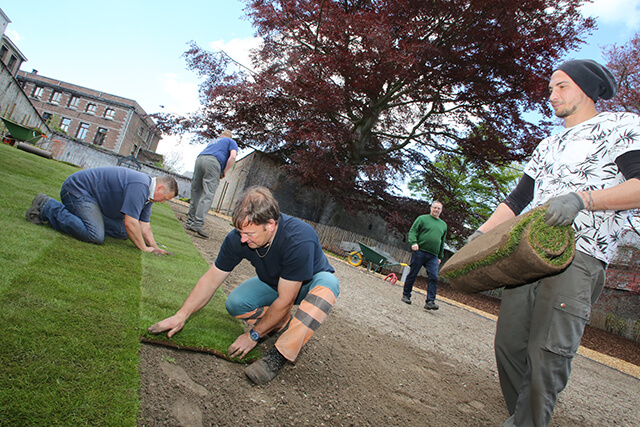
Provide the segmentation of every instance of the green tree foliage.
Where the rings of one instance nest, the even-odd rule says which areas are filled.
[[[283,160],[290,174],[305,184],[324,190],[349,209],[381,214],[398,230],[406,232],[421,204],[393,196],[397,183],[439,153],[446,152],[474,160],[478,165],[518,161],[528,156],[547,130],[524,119],[523,112],[550,110],[544,101],[553,64],[566,52],[580,45],[582,37],[594,27],[594,20],[581,17],[579,9],[585,0],[491,0],[247,0],[246,12],[264,43],[253,55],[252,71],[228,72],[229,58],[222,52],[208,52],[193,43],[185,54],[189,68],[204,78],[200,89],[201,109],[190,117],[157,115],[162,130],[172,132],[197,132],[201,138],[213,138],[223,128],[233,129],[241,147],[253,146]],[[481,138],[471,132],[480,125],[485,129]],[[437,169],[424,170],[425,175],[437,176]],[[451,226],[461,229],[463,222]]]
[[[49,128],[55,132],[65,135],[68,133],[65,130],[60,127],[61,121],[62,119],[60,115],[54,114],[49,119],[46,123]]]
[[[442,202],[444,206],[443,218],[462,224],[463,228],[457,227],[448,234],[448,241],[454,246],[461,246],[468,235],[485,221],[516,185],[522,174],[522,168],[520,164],[515,163],[511,165],[490,165],[481,168],[472,158],[446,153],[440,153],[428,167],[436,172],[422,174],[414,178],[409,182],[408,187],[414,197],[429,201],[438,200]]]

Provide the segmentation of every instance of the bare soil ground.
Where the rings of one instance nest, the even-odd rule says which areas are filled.
[[[500,426],[508,415],[501,396],[493,354],[494,320],[453,300],[497,314],[498,301],[489,297],[456,295],[444,286],[439,289],[440,311],[423,310],[424,295],[416,291],[412,306],[400,302],[401,288],[336,259],[330,259],[341,284],[341,295],[328,319],[303,349],[295,364],[287,364],[275,380],[263,386],[255,386],[243,375],[244,365],[231,363],[210,355],[143,344],[140,354],[141,402],[139,426]],[[640,379],[578,355],[573,361],[573,372],[567,388],[561,395],[552,420],[552,426],[640,425]],[[591,328],[585,335],[583,344],[638,364],[640,351],[637,344]],[[193,241],[210,265],[214,260],[223,238],[231,229],[228,220],[210,215],[205,226],[212,238],[201,239],[190,233]],[[254,275],[252,267],[244,261],[231,275],[226,292]],[[176,216],[183,222],[186,207],[172,203]],[[265,349],[274,343],[269,340],[259,345]]]

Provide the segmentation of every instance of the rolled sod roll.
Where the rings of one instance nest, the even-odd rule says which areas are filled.
[[[543,222],[547,206],[541,206],[501,224],[467,244],[452,256],[441,269],[439,275],[450,283],[453,289],[467,293],[473,293],[500,288],[507,285],[514,286],[526,284],[563,271],[572,261],[575,254],[574,232],[571,226],[548,226]]]
[[[40,156],[46,158],[51,159],[52,157],[52,153],[48,151],[42,149],[30,144],[22,142],[18,142],[17,147],[18,149],[32,153]]]

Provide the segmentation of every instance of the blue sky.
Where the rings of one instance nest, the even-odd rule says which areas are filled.
[[[186,69],[183,55],[191,39],[204,48],[224,50],[240,62],[248,65],[247,50],[259,43],[249,22],[244,16],[244,2],[235,0],[185,0],[180,2],[163,0],[113,0],[106,2],[79,0],[54,2],[39,0],[9,2],[0,6],[11,21],[5,32],[29,60],[21,68],[25,71],[36,69],[42,75],[136,100],[149,113],[165,111],[183,114],[193,111],[198,108],[197,77]],[[578,52],[569,54],[568,58],[590,58],[604,63],[601,52],[603,46],[625,44],[640,27],[640,0],[597,0],[584,8],[584,13],[597,18],[598,30],[585,40],[587,44]],[[178,169],[182,172],[190,171],[201,146],[194,147],[185,141],[165,137],[157,150],[171,158],[179,158]]]

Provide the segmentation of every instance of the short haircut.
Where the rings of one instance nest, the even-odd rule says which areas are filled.
[[[444,206],[442,202],[438,200],[433,200],[435,201],[432,201],[431,205],[435,204],[436,203],[440,204],[443,207]]]
[[[280,212],[279,205],[273,196],[270,190],[265,187],[257,186],[253,186],[243,192],[232,213],[232,221],[234,226],[239,230],[244,224],[251,223],[257,225],[265,225],[272,219],[277,223],[280,217]]]
[[[175,179],[171,177],[167,176],[162,176],[157,178],[156,182],[160,184],[165,186],[166,190],[172,193],[174,197],[178,195],[178,185]]]
[[[233,134],[231,130],[226,129],[221,133],[220,137],[224,137],[233,138]]]

